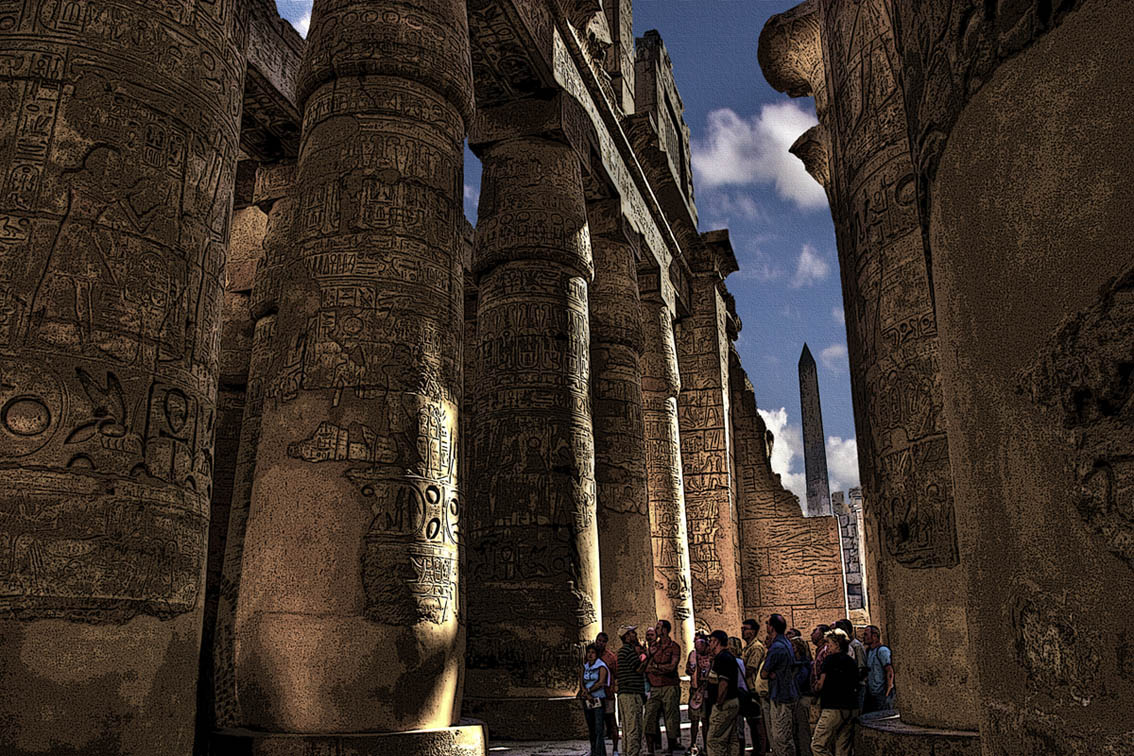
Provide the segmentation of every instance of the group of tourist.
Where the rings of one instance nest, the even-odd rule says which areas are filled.
[[[740,639],[720,630],[698,635],[683,669],[689,680],[690,749],[696,753],[699,732],[706,756],[740,756],[745,750],[745,724],[750,732],[754,756],[850,756],[855,723],[860,713],[893,709],[895,688],[890,649],[882,644],[880,629],[872,625],[865,628],[860,642],[849,619],[816,626],[810,636],[814,652],[797,629],[789,629],[783,615],[771,614],[762,627],[753,618],[743,621]],[[636,626],[624,626],[618,631],[622,645],[616,654],[608,648],[608,636],[603,632],[587,647],[578,696],[582,699],[591,745],[591,756],[606,756],[605,738],[610,734],[614,756],[619,756],[619,722],[625,756],[641,756],[643,738],[648,756],[655,756],[662,743],[661,728],[664,721],[667,755],[682,750],[680,730],[681,648],[670,636],[672,628],[667,620],[645,630],[645,644],[639,641]]]

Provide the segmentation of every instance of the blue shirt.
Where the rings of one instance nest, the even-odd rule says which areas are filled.
[[[885,667],[891,664],[891,651],[886,645],[867,650],[867,687],[872,695],[881,696],[885,694],[887,678]]]
[[[606,664],[600,660],[596,660],[593,665],[584,665],[583,682],[585,688],[589,690],[594,685],[599,681],[600,669],[608,669],[608,684],[610,684],[609,675],[609,670]],[[590,693],[595,698],[600,699],[605,698],[605,689],[600,687]]]
[[[794,650],[786,636],[780,635],[770,645],[764,667],[770,674],[775,673],[775,677],[769,677],[769,694],[770,700],[779,703],[795,703],[800,696],[794,675],[794,665],[795,661]]]

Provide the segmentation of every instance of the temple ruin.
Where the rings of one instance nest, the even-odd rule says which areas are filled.
[[[820,123],[792,147],[827,192],[838,235],[863,486],[858,583],[829,497],[809,515],[770,467],[773,443],[735,344],[742,327],[726,279],[739,268],[726,230],[699,227],[684,109],[661,34],[634,37],[631,0],[316,0],[306,41],[278,16],[273,0],[0,1],[0,671],[0,754],[485,756],[486,738],[567,740],[584,728],[575,697],[582,648],[600,631],[667,618],[686,652],[696,631],[780,612],[801,631],[845,615],[886,624],[903,685],[899,716],[861,727],[858,753],[1126,756],[1134,752],[1134,633],[1112,602],[1134,592],[1131,225],[1134,120],[1116,88],[1134,80],[1134,23],[1126,0],[1019,3],[810,0],[770,21],[759,41],[759,65],[773,87],[815,101]],[[465,144],[485,167],[476,228],[462,214]],[[866,582],[868,603],[849,608],[847,585]]]

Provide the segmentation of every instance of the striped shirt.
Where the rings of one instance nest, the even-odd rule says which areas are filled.
[[[644,650],[639,646],[624,644],[620,649],[617,655],[616,677],[619,694],[645,694],[645,677],[643,669],[640,665],[640,657],[644,654]]]

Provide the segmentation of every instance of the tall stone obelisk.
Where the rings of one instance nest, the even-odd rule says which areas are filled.
[[[806,500],[803,513],[808,517],[832,515],[825,448],[816,364],[805,342],[798,366],[806,480]]]

